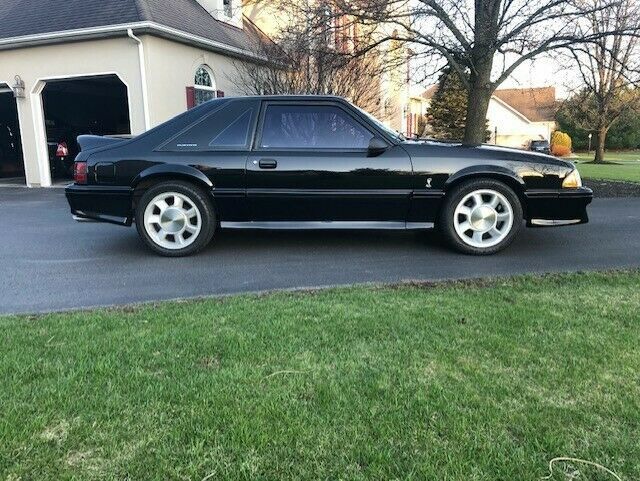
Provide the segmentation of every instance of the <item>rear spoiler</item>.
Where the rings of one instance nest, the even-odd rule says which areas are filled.
[[[86,135],[82,135],[77,138],[78,145],[80,146],[81,151],[88,151],[116,145],[124,142],[133,138],[134,137],[129,135],[107,136]]]

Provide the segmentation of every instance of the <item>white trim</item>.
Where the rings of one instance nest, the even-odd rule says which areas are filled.
[[[504,107],[508,110],[520,117],[528,123],[530,123],[528,124],[534,123],[526,117],[526,116],[516,109],[498,97],[494,95],[490,98],[498,102],[497,103]]]
[[[116,71],[109,71],[107,72],[84,73],[78,74],[71,74],[56,76],[50,76],[37,79],[31,92],[31,103],[34,126],[36,153],[41,187],[51,187],[52,183],[49,158],[42,93],[48,82],[56,80],[70,80],[90,77],[107,76],[116,76],[125,86],[127,90],[127,99],[129,114],[129,120],[130,134],[132,130],[133,115],[130,86]],[[32,184],[27,176],[28,185]]]
[[[154,22],[140,22],[88,28],[29,35],[0,39],[0,49],[7,49],[21,47],[50,42],[61,41],[70,41],[85,37],[98,36],[106,36],[119,33],[127,35],[129,29],[147,29],[153,32],[158,32],[205,47],[239,56],[265,61],[267,58],[250,51],[218,42]]]
[[[31,92],[31,101],[32,115],[34,126],[36,155],[38,167],[40,184],[41,187],[50,187],[52,183],[50,168],[44,111],[43,103],[41,95],[46,85],[46,81],[38,80],[35,84]]]
[[[141,39],[135,36],[132,29],[128,29],[127,33],[130,38],[135,41],[138,45],[140,76],[142,87],[143,108],[144,112],[145,126],[146,131],[150,130],[151,126],[147,80],[145,54],[144,45]]]

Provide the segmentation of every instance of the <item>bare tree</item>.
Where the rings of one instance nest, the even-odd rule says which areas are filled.
[[[545,53],[591,42],[608,36],[624,27],[612,25],[598,31],[579,29],[579,21],[587,16],[604,11],[621,0],[604,0],[594,3],[583,0],[476,0],[472,2],[465,0],[332,0],[336,5],[336,16],[347,14],[357,22],[368,27],[368,40],[357,50],[360,54],[392,40],[409,44],[413,53],[425,66],[436,70],[447,64],[457,73],[468,91],[469,98],[464,143],[479,144],[484,140],[487,111],[492,94],[520,65]]]
[[[379,115],[383,113],[380,84],[383,69],[378,51],[372,50],[353,55],[358,39],[352,23],[343,27],[336,23],[332,12],[321,2],[289,2],[274,0],[271,5],[277,4],[278,10],[287,12],[288,22],[270,40],[259,44],[260,54],[269,61],[254,64],[244,63],[238,65],[240,87],[246,94],[318,94],[343,96],[366,110]],[[265,0],[252,0],[257,3]]]
[[[580,20],[578,27],[583,36],[596,36],[601,32],[615,32],[610,35],[597,38],[590,42],[574,46],[568,53],[577,66],[582,82],[578,96],[580,101],[571,103],[578,110],[574,114],[574,119],[580,119],[580,126],[586,130],[595,131],[597,136],[594,162],[603,164],[606,139],[609,129],[623,114],[632,110],[640,109],[640,95],[632,91],[634,85],[637,86],[640,80],[640,39],[632,33],[640,33],[640,4],[635,0],[621,0],[609,8],[605,9],[598,8],[604,0],[584,0],[592,6],[590,13]]]

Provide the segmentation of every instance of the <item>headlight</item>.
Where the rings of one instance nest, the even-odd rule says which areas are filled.
[[[580,175],[577,169],[574,169],[571,173],[567,175],[562,184],[562,188],[576,189],[582,187],[582,180]]]

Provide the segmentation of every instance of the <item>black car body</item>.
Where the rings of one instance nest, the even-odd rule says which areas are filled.
[[[194,248],[192,234],[189,248],[162,248],[148,238],[158,232],[169,243],[179,222],[190,231],[198,223],[198,235],[212,236],[215,228],[321,229],[338,228],[423,229],[446,225],[449,217],[456,216],[456,230],[465,228],[465,215],[474,227],[461,237],[476,235],[478,245],[453,244],[465,253],[488,254],[505,247],[513,238],[488,246],[489,231],[479,234],[479,226],[505,230],[509,213],[509,235],[515,235],[524,218],[530,227],[587,223],[586,207],[592,200],[592,191],[583,187],[573,164],[546,155],[486,145],[472,147],[426,141],[408,141],[342,98],[318,96],[234,97],[214,100],[189,111],[131,140],[88,136],[78,138],[82,150],[76,158],[77,181],[65,191],[76,220],[94,220],[130,226],[135,221],[143,239],[157,252],[167,255],[186,255],[201,249],[211,238],[205,239]],[[177,195],[161,200],[163,189]],[[156,194],[157,207],[152,207],[149,195]],[[199,215],[189,220],[185,215],[194,215],[194,205]]]

